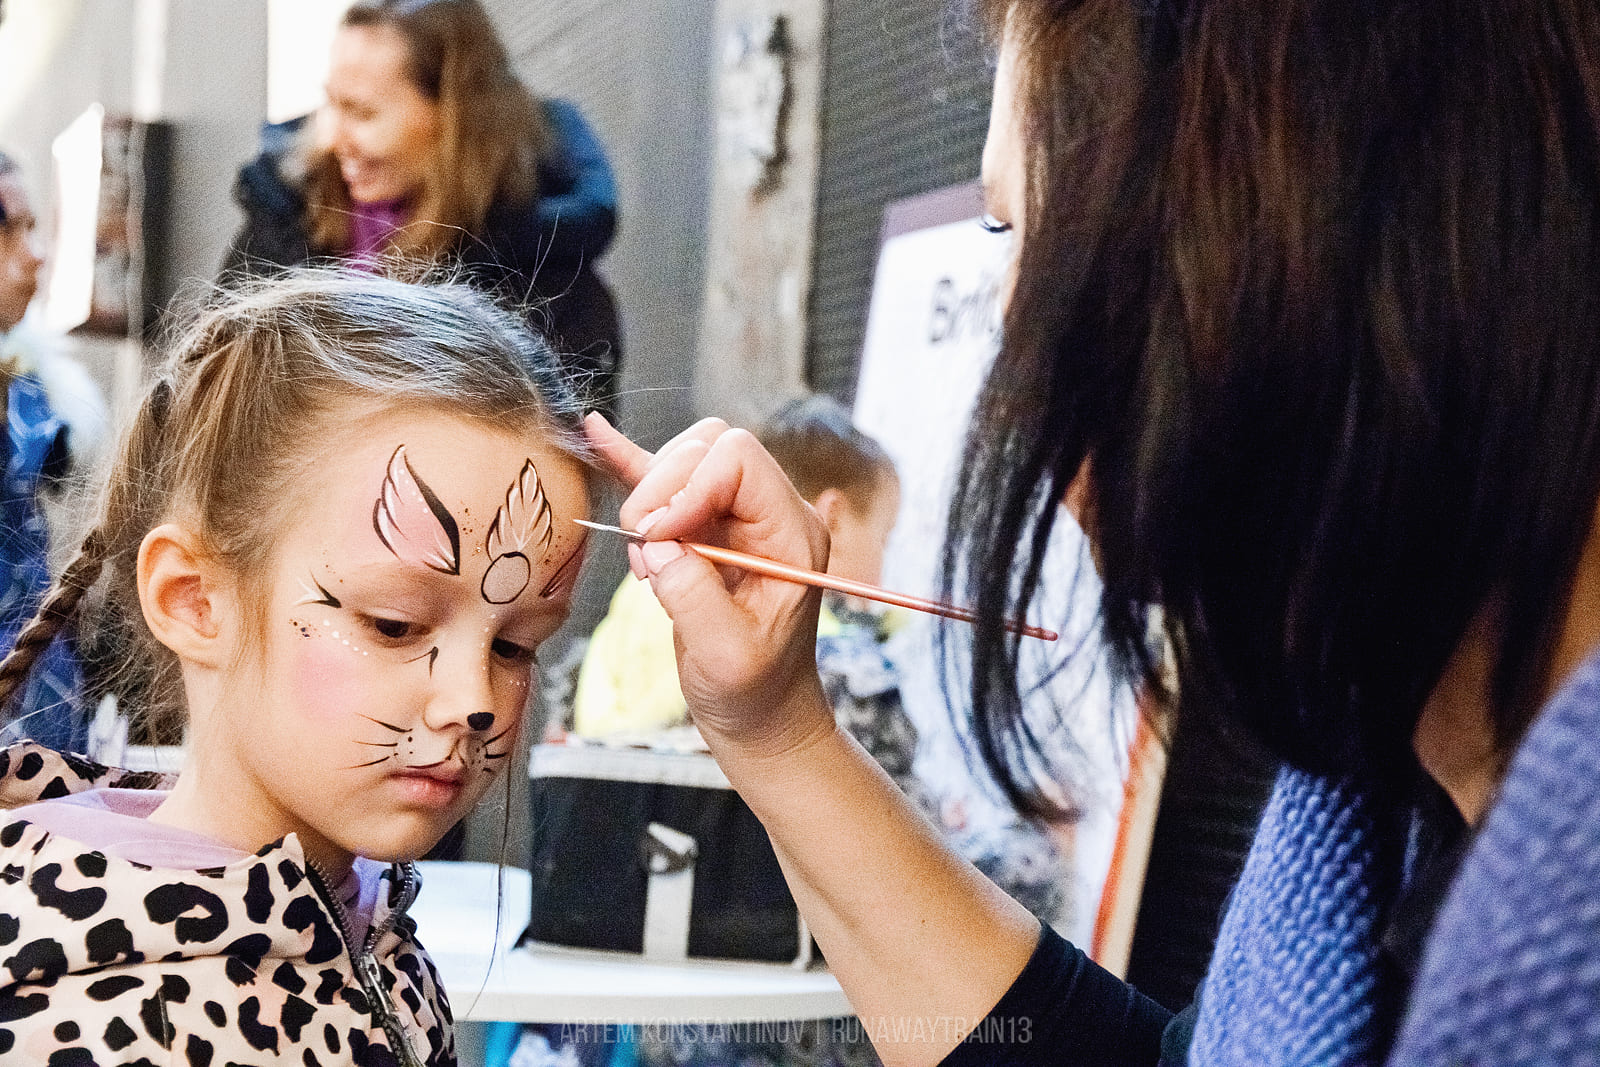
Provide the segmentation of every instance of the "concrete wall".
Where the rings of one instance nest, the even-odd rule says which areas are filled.
[[[133,42],[136,5],[128,0],[7,0],[0,28],[0,146],[20,157],[40,195],[49,187],[50,142],[92,103],[101,102],[109,112],[129,112],[133,102]]]
[[[185,284],[212,279],[240,218],[229,193],[235,168],[253,153],[266,104],[266,0],[248,0],[219,4],[206,0],[8,0],[0,27],[0,144],[17,154],[27,168],[47,233],[50,225],[51,143],[89,105],[99,102],[109,114],[169,123],[171,156],[166,180],[169,205],[164,227],[164,255],[150,264],[146,287],[160,301]],[[118,407],[137,386],[139,356],[135,350],[89,336],[72,338],[73,348]]]
[[[707,229],[707,264],[696,382],[702,408],[740,425],[754,426],[804,387],[804,366],[820,133],[820,110],[826,5],[808,0],[720,0],[715,28],[717,53],[712,108],[715,117],[714,166]],[[775,112],[760,100],[780,92],[782,100]]]
[[[108,112],[172,124],[171,197],[166,261],[152,265],[157,292],[168,292],[188,278],[212,278],[239,218],[229,196],[235,168],[253,153],[266,99],[266,3],[262,0],[218,4],[208,0],[8,0],[0,30],[0,143],[22,154],[41,193],[48,189],[51,141],[91,103],[100,102]]]
[[[230,197],[236,169],[255,153],[267,98],[267,8],[262,0],[220,4],[210,0],[142,0],[164,5],[166,53],[159,69],[159,98],[151,100],[155,117],[172,125],[171,202],[166,263],[154,264],[156,293],[163,296],[194,280],[213,280],[224,252],[242,217]]]

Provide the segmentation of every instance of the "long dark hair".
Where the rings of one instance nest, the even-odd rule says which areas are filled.
[[[1004,342],[971,427],[947,552],[984,617],[973,653],[973,709],[984,756],[1014,799],[1035,811],[1047,808],[1005,740],[1018,724],[1017,645],[999,621],[1035,588],[1056,502],[1078,477],[1104,583],[1103,620],[1124,669],[1160,688],[1148,636],[1154,618],[1170,641],[1182,703],[1221,709],[1280,756],[1314,771],[1361,770],[1392,779],[1414,766],[1409,745],[1423,704],[1470,624],[1484,619],[1495,639],[1492,725],[1502,751],[1514,747],[1538,707],[1600,487],[1600,11],[1578,0],[1310,0],[1264,5],[1243,0],[983,0],[991,31],[1016,44],[1028,187],[1016,287],[1006,315]]]

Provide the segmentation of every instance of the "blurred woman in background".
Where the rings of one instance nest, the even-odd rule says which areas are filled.
[[[331,257],[377,268],[387,260],[459,264],[473,283],[528,306],[532,324],[552,338],[589,405],[614,414],[621,331],[612,294],[593,266],[616,231],[616,188],[609,162],[595,135],[571,102],[535,98],[518,78],[491,21],[478,0],[358,0],[343,17],[332,47],[325,106],[312,123],[303,119],[266,127],[261,155],[241,169],[235,192],[247,218],[228,255],[223,273],[258,273]]]

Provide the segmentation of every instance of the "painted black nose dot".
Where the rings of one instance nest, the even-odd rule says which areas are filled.
[[[486,731],[494,725],[495,718],[492,713],[478,712],[469,715],[467,721],[470,728],[475,731]]]

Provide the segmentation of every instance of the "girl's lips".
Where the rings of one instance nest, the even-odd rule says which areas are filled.
[[[459,785],[465,777],[465,770],[458,764],[442,763],[418,767],[407,767],[395,773],[399,777],[419,777],[445,784]]]
[[[429,769],[409,769],[390,776],[399,791],[409,802],[429,807],[446,807],[454,803],[463,791],[462,774],[459,768],[433,768]]]

